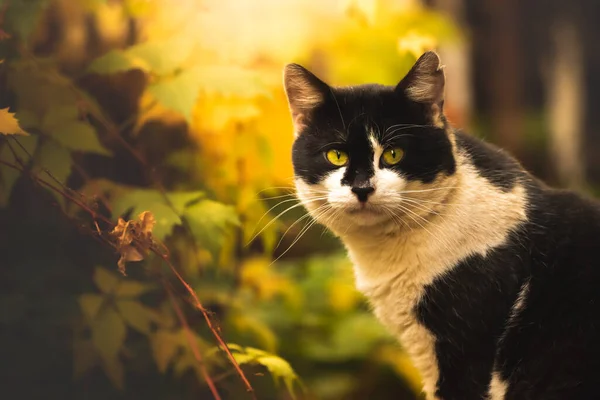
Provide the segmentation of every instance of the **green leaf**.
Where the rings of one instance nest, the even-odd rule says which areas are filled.
[[[150,341],[154,358],[158,368],[161,373],[165,373],[169,365],[177,354],[181,346],[179,342],[179,335],[169,332],[163,330],[159,330],[151,336]]]
[[[136,297],[147,292],[157,289],[154,285],[135,281],[127,279],[126,280],[122,280],[116,291],[117,297]]]
[[[194,41],[187,35],[183,37],[177,37],[167,40],[146,42],[128,48],[125,53],[129,58],[142,60],[151,72],[160,75],[164,75],[172,72],[183,64],[192,54]]]
[[[169,79],[165,79],[148,86],[148,91],[153,95],[155,99],[165,107],[181,114],[188,122],[191,121],[192,111],[198,97],[200,88],[199,83],[199,77],[194,73],[189,71],[181,73],[175,77]]]
[[[76,379],[81,377],[98,364],[98,356],[95,348],[93,344],[90,340],[75,340],[73,346],[73,377]]]
[[[9,147],[8,143],[4,143],[0,152],[0,160],[5,161],[20,167],[19,161],[14,156],[13,151],[20,160],[26,165],[28,165],[30,161],[30,155],[34,155],[38,140],[37,136],[30,136],[8,139],[13,150]],[[14,185],[21,174],[21,172],[11,167],[0,165],[0,176],[1,180],[0,187],[0,207],[3,207],[7,205]],[[25,152],[21,147],[22,146],[27,150]]]
[[[104,300],[102,296],[97,294],[92,294],[91,293],[80,295],[78,301],[82,312],[90,323],[95,319],[102,305]]]
[[[48,132],[51,136],[54,139],[68,149],[75,151],[91,152],[103,155],[112,155],[109,151],[105,149],[98,139],[95,130],[90,124],[80,121],[71,121],[64,124],[52,126]]]
[[[142,64],[134,62],[136,61],[120,50],[112,50],[93,61],[87,69],[87,73],[106,74],[112,74],[126,71],[134,69],[140,69],[145,70],[148,68]]]
[[[171,201],[173,208],[168,205],[164,196],[158,190],[138,189],[128,189],[123,191],[124,194],[118,196],[113,203],[113,213],[116,215],[123,215],[131,209],[133,217],[144,211],[151,211],[155,218],[156,224],[153,230],[153,234],[157,239],[162,240],[171,233],[173,227],[182,223],[180,216],[184,211],[186,205],[199,199],[204,196],[202,192],[174,192],[166,194],[170,202]]]
[[[3,19],[8,25],[6,29],[8,33],[17,34],[23,42],[27,42],[37,26],[44,11],[48,4],[48,0],[36,0],[22,1],[10,1]]]
[[[42,119],[41,125],[43,130],[48,130],[61,125],[78,120],[79,115],[79,111],[77,107],[73,104],[69,105],[61,105],[59,104],[51,106]]]
[[[239,226],[240,222],[237,215],[234,207],[210,200],[205,199],[189,206],[185,211],[184,216],[188,222],[193,233],[199,245],[211,251],[216,252],[221,246],[227,234],[230,233],[233,227]]]
[[[245,347],[241,353],[236,348],[236,352],[232,353],[236,361],[240,364],[259,364],[267,368],[274,380],[276,384],[281,380],[283,381],[287,389],[292,397],[295,398],[294,389],[294,383],[296,382],[303,387],[297,375],[291,366],[287,361],[280,357],[262,350],[250,347]],[[232,350],[235,349],[228,345]]]
[[[102,363],[102,367],[105,373],[115,387],[122,390],[124,387],[124,378],[125,374],[123,365],[119,359],[115,356],[114,358],[108,359],[104,359]]]
[[[116,310],[112,308],[107,308],[99,314],[91,325],[92,333],[92,341],[98,351],[104,362],[111,362],[115,360],[125,341],[127,331],[125,323]]]
[[[142,333],[149,334],[151,330],[151,322],[159,323],[160,319],[159,315],[153,310],[144,306],[143,304],[138,301],[128,300],[119,300],[116,302],[117,308],[127,324]]]
[[[66,185],[67,180],[71,173],[72,161],[70,152],[64,148],[51,141],[45,141],[40,147],[36,159],[33,172],[45,180],[49,181],[55,186],[61,187],[54,179],[58,180],[61,184]],[[53,190],[49,190],[64,210],[65,198],[59,193]],[[47,174],[46,170],[53,176],[51,177]]]
[[[94,281],[100,290],[104,293],[110,294],[114,292],[119,289],[121,278],[117,274],[109,272],[107,269],[100,267],[96,267],[94,273]]]

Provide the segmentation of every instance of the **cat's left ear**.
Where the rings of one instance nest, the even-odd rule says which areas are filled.
[[[427,107],[433,123],[437,125],[441,122],[441,118],[443,111],[445,80],[444,68],[437,53],[430,51],[422,55],[407,74],[396,87],[396,90],[404,94],[410,100],[416,103],[422,104]]]
[[[296,136],[305,127],[310,120],[312,113],[316,107],[323,103],[330,90],[329,86],[303,67],[297,64],[288,64],[284,70],[284,86],[287,97]]]

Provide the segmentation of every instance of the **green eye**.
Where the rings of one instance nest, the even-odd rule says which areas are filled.
[[[403,157],[404,153],[403,149],[397,148],[393,148],[391,149],[385,150],[382,155],[383,163],[389,166],[394,165],[399,163]]]
[[[349,158],[347,153],[336,149],[333,149],[326,152],[325,155],[328,161],[332,164],[336,166],[343,166],[347,164]]]

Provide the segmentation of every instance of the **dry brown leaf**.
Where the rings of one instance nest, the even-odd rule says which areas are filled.
[[[9,108],[0,109],[0,133],[7,135],[23,135],[27,136],[29,134],[23,130],[20,126],[17,119],[15,118],[14,113],[9,112]]]
[[[111,233],[116,242],[117,251],[121,254],[118,263],[119,271],[126,276],[126,262],[131,262],[142,261],[154,243],[152,232],[154,226],[156,222],[152,213],[148,211],[143,211],[136,220],[125,221],[120,217],[117,224]]]

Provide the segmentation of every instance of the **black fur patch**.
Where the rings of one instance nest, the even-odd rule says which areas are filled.
[[[409,180],[417,180],[428,183],[434,180],[439,173],[451,174],[455,173],[455,162],[446,130],[431,125],[425,108],[406,99],[403,94],[390,87],[375,85],[363,85],[350,88],[332,88],[330,93],[325,94],[325,101],[314,109],[310,117],[310,122],[299,135],[293,146],[292,156],[295,174],[311,184],[316,184],[328,173],[337,168],[326,161],[323,154],[329,149],[334,148],[346,151],[350,155],[349,167],[342,181],[346,185],[359,185],[373,176],[373,150],[369,137],[372,132],[381,144],[387,147],[401,147],[404,151],[404,157],[400,163],[390,168],[400,173]]]
[[[456,141],[458,148],[466,152],[473,164],[477,169],[479,174],[485,178],[492,184],[506,191],[510,191],[518,179],[524,176],[523,168],[511,157],[507,156],[503,150],[488,144],[472,136],[456,131]]]

